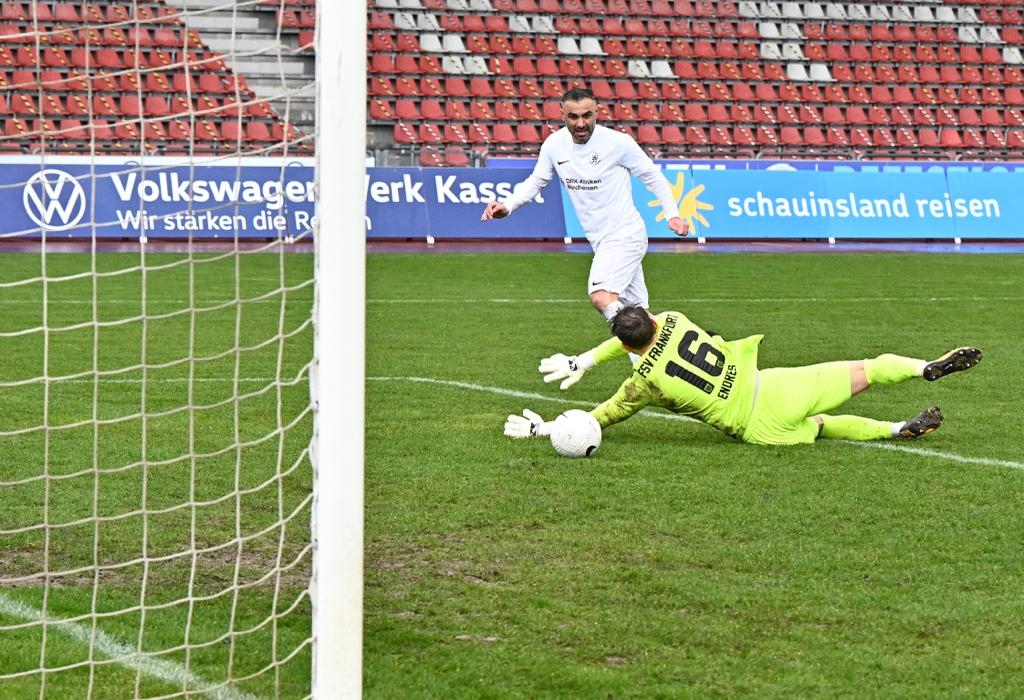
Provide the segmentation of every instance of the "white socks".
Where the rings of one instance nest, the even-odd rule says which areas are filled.
[[[617,313],[626,306],[622,301],[617,299],[609,304],[602,312],[609,324]]]

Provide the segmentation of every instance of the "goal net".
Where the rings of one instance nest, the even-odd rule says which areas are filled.
[[[0,692],[3,698],[307,697],[314,695],[316,534],[318,425],[315,349],[319,344],[317,276],[332,269],[318,258],[316,228],[317,155],[316,9],[313,0],[95,0],[91,2],[4,2],[0,22],[0,249],[0,337],[5,357],[0,373]]]

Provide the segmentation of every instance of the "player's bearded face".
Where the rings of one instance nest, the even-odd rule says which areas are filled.
[[[574,142],[578,144],[583,144],[587,142],[592,134],[597,121],[596,110],[596,102],[591,98],[578,101],[568,101],[563,104],[563,109],[565,124],[570,131]]]

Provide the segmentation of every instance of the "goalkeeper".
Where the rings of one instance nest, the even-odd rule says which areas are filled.
[[[835,415],[828,413],[873,384],[894,384],[920,377],[930,381],[975,366],[983,357],[979,348],[960,347],[931,362],[890,354],[866,360],[829,362],[801,367],[757,369],[757,354],[762,334],[730,342],[699,327],[681,313],[671,311],[652,316],[642,307],[630,306],[619,311],[610,322],[614,337],[575,358],[557,354],[540,362],[546,382],[562,380],[560,388],[566,390],[594,365],[632,352],[639,355],[631,374],[613,396],[591,411],[603,428],[626,419],[648,405],[663,407],[706,423],[739,440],[755,444],[784,445],[814,442],[818,438],[856,440],[922,437],[938,428],[943,418],[938,406],[930,406],[908,421],[890,422],[852,415]],[[515,438],[549,434],[551,428],[537,414],[525,409],[522,416],[509,415],[504,434]]]

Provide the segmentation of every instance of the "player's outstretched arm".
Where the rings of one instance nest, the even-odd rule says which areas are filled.
[[[508,208],[501,202],[497,201],[490,201],[485,207],[485,209],[481,217],[481,221],[486,221],[492,219],[501,219],[507,216],[510,212]]]
[[[521,416],[512,414],[507,417],[504,429],[505,435],[516,439],[550,435],[551,423],[545,422],[541,416],[528,409],[524,409]]]
[[[596,365],[592,352],[588,351],[578,356],[567,356],[561,353],[556,354],[541,360],[538,369],[544,376],[545,384],[561,380],[560,389],[564,391],[579,381],[584,373]]]
[[[670,229],[677,235],[684,237],[688,235],[690,228],[688,222],[680,217],[673,217],[667,222]]]

